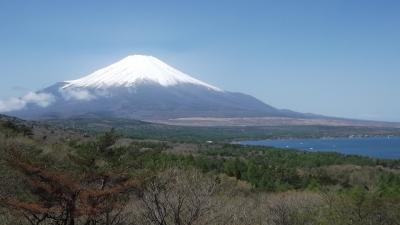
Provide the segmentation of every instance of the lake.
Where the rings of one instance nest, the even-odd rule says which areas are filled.
[[[241,141],[240,144],[249,145],[254,145],[269,146],[283,148],[297,149],[311,151],[322,151],[337,152],[347,154],[361,155],[379,158],[392,159],[400,159],[400,137],[371,137],[367,138],[334,138],[312,139],[288,139],[270,140],[248,141]]]

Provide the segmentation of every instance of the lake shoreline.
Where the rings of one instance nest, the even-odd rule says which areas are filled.
[[[243,139],[244,140],[238,139],[230,142],[230,144],[242,144],[239,142],[254,141],[265,141],[284,140],[293,140],[312,139],[318,139],[322,140],[337,139],[359,139],[378,138],[383,138],[387,137],[392,138],[400,138],[400,136],[396,135],[374,135],[370,136],[366,135],[359,135],[361,136],[356,135],[352,137],[348,136],[340,136],[334,137],[330,136],[322,137],[287,137],[267,138],[253,139],[249,140]]]
[[[350,155],[355,155],[366,156],[375,158],[394,159],[400,159],[400,136],[376,136],[372,137],[361,137],[321,138],[299,138],[275,139],[253,140],[231,142],[234,144],[253,146],[264,146],[305,151],[312,152],[335,152]]]

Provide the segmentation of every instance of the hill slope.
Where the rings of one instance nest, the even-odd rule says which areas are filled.
[[[89,75],[76,80],[60,82],[38,92],[40,94],[46,94],[51,96],[52,104],[40,105],[28,104],[24,109],[10,112],[8,114],[28,119],[63,118],[93,114],[111,117],[152,120],[159,119],[170,119],[186,117],[260,117],[264,116],[301,118],[315,117],[311,115],[298,113],[287,110],[276,109],[249,95],[225,91],[221,89],[194,78],[182,72],[151,56],[134,55],[127,57],[116,63],[99,70]]]

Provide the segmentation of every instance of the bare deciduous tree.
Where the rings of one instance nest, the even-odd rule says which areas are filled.
[[[147,184],[140,197],[140,203],[139,208],[142,208],[142,218],[144,223],[155,225],[183,225],[208,224],[212,218],[206,216],[216,208],[216,203],[212,197],[216,195],[218,188],[218,183],[216,179],[212,177],[207,177],[198,171],[192,170],[185,171],[177,169],[169,169],[150,180]]]

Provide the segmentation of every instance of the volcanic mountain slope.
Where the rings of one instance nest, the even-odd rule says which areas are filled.
[[[132,55],[82,78],[75,80],[60,82],[36,93],[49,95],[52,99],[52,104],[44,106],[28,104],[24,109],[7,113],[8,114],[28,119],[67,118],[82,116],[102,116],[147,120],[170,119],[192,117],[277,117],[304,118],[312,117],[312,115],[298,113],[287,110],[280,110],[268,105],[253,97],[245,94],[225,91],[190,76],[172,67],[152,56]]]

